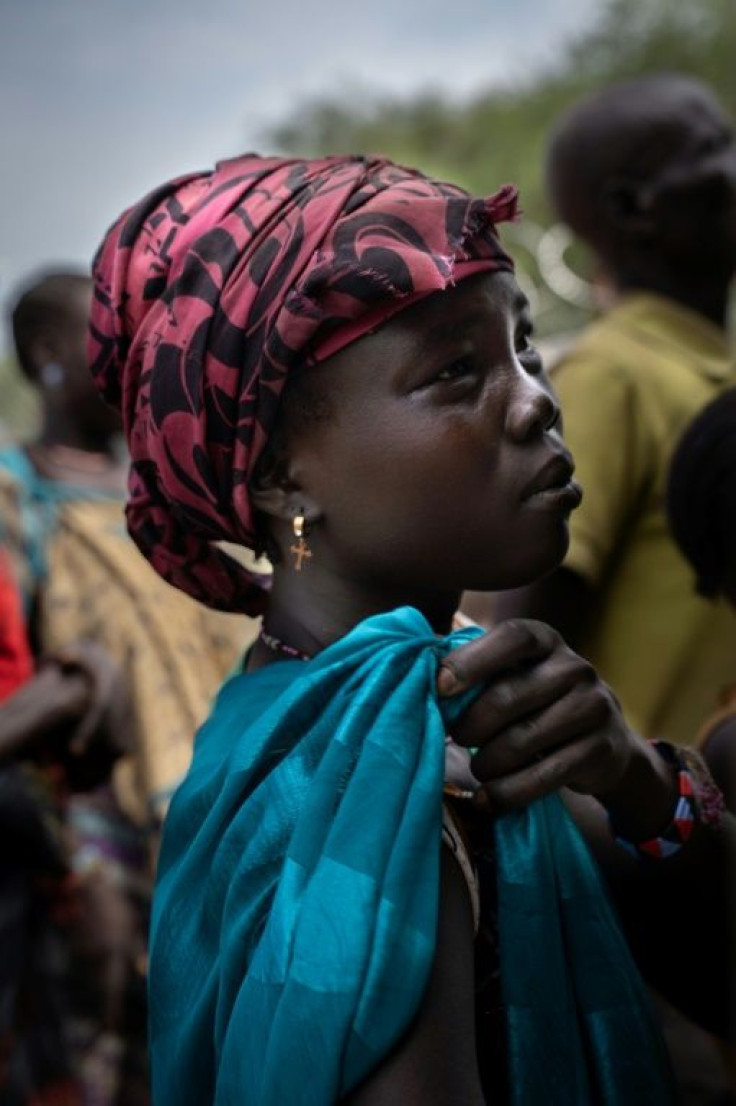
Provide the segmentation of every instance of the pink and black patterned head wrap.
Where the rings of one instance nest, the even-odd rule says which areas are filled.
[[[127,526],[140,549],[164,578],[210,606],[255,614],[265,607],[265,581],[222,552],[216,543],[227,540],[253,548],[255,537],[249,481],[275,422],[280,393],[292,368],[319,363],[399,310],[474,273],[513,268],[495,233],[495,224],[516,215],[516,191],[508,186],[489,199],[474,199],[460,189],[380,159],[340,158],[307,161],[245,156],[219,164],[213,172],[173,180],[124,213],[105,238],[94,263],[95,297],[91,322],[90,355],[93,374],[103,396],[122,411],[131,457]]]

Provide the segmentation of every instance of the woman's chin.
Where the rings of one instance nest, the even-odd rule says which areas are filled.
[[[491,575],[486,571],[479,573],[474,582],[466,584],[465,591],[489,592],[510,590],[527,586],[551,574],[562,564],[569,546],[569,533],[567,521],[562,520],[553,539],[524,548],[524,556],[517,558],[512,563],[497,567]]]

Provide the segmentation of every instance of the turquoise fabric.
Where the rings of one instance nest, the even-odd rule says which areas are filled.
[[[229,679],[197,739],[191,772],[173,799],[164,832],[152,921],[149,1005],[155,1106],[330,1106],[355,1087],[396,1043],[418,1009],[433,960],[437,914],[445,731],[469,698],[438,701],[434,690],[438,658],[480,631],[471,628],[439,640],[419,612],[406,608],[368,620],[310,662],[287,661]],[[661,1052],[638,977],[606,902],[593,863],[557,796],[497,822],[502,972],[509,1009],[509,1051],[515,1103],[578,1106],[595,1102],[654,1106],[671,1101]]]

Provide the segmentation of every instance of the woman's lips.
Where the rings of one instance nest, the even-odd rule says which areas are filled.
[[[557,453],[543,466],[522,492],[522,500],[538,506],[562,510],[571,510],[578,506],[582,498],[582,491],[579,485],[572,480],[574,466],[571,456],[566,453]]]
[[[534,506],[545,507],[556,510],[572,511],[580,504],[582,497],[582,490],[578,484],[570,480],[566,485],[538,491],[526,497],[525,502]]]

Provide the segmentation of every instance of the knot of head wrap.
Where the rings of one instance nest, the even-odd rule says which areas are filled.
[[[339,158],[305,161],[248,155],[219,164],[211,173],[179,178],[159,188],[121,216],[108,233],[93,264],[95,291],[90,330],[90,358],[93,375],[103,396],[121,411],[131,456],[127,523],[133,539],[163,578],[211,606],[255,614],[264,610],[266,580],[226,554],[217,544],[223,541],[253,547],[255,536],[249,482],[275,421],[280,394],[292,368],[321,362],[400,309],[475,272],[513,268],[496,235],[494,224],[517,215],[517,192],[509,185],[489,199],[473,199],[465,191],[380,159]]]

